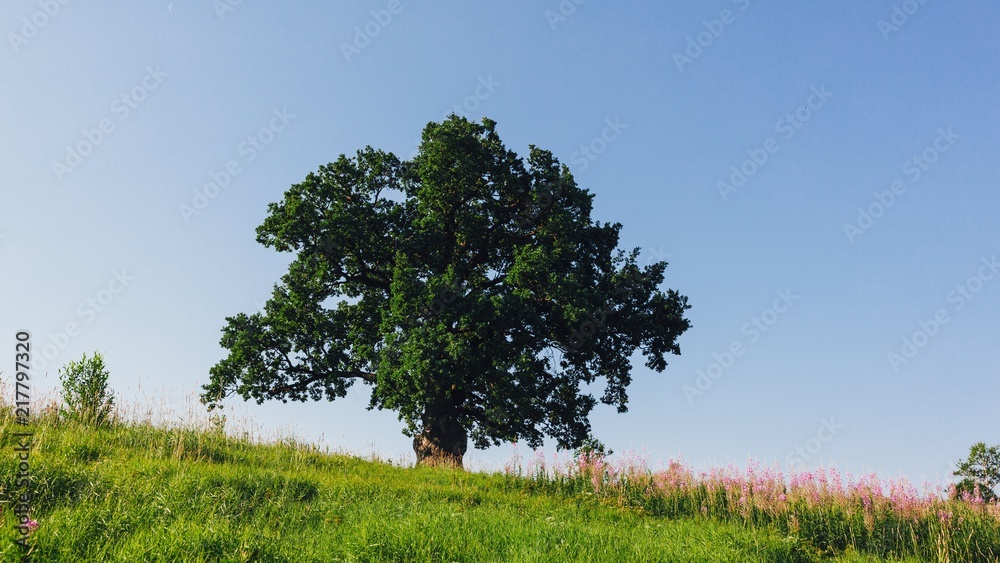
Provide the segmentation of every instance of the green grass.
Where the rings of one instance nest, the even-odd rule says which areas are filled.
[[[30,461],[34,495],[32,517],[40,523],[29,539],[34,561],[469,561],[882,561],[871,556],[844,554],[822,560],[806,540],[780,533],[776,527],[728,522],[698,516],[678,518],[655,517],[640,508],[619,506],[592,494],[544,489],[530,479],[442,469],[412,468],[323,453],[292,443],[261,445],[204,430],[159,428],[141,423],[98,429],[59,423],[49,415],[27,428],[35,433]],[[14,433],[25,428],[15,425],[9,407],[0,412],[4,448],[0,457],[0,499],[2,531],[0,561],[20,561],[22,549],[13,543],[15,519],[12,509],[16,469]]]

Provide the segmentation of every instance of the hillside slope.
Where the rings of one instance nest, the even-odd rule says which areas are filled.
[[[259,445],[206,430],[157,428],[150,425],[118,425],[100,430],[56,423],[52,417],[19,427],[6,407],[2,415],[4,455],[0,456],[0,498],[5,539],[0,544],[1,561],[19,561],[22,549],[14,543],[15,516],[18,432],[33,431],[29,465],[33,491],[31,518],[39,523],[29,536],[34,561],[732,561],[810,561],[809,550],[799,539],[782,536],[772,527],[749,527],[702,518],[668,519],[609,504],[591,494],[545,491],[528,479],[441,469],[409,468],[321,452],[293,443]],[[877,561],[869,557],[842,555],[836,561]]]

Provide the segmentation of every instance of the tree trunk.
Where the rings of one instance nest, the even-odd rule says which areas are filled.
[[[455,416],[434,411],[428,406],[423,417],[423,431],[414,437],[413,446],[418,465],[462,468],[463,457],[468,447],[468,439],[467,432],[457,421]]]

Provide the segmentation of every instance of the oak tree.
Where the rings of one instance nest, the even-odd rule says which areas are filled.
[[[470,439],[478,449],[520,439],[537,448],[548,435],[562,448],[576,448],[592,437],[589,416],[597,401],[588,389],[600,379],[601,401],[626,412],[634,351],[640,350],[652,370],[664,371],[667,354],[680,354],[677,338],[689,327],[687,298],[673,290],[660,291],[666,262],[637,265],[638,248],[626,254],[617,248],[621,224],[600,223],[590,219],[594,195],[578,186],[569,170],[548,151],[532,146],[526,160],[504,147],[490,119],[478,123],[454,116],[425,127],[418,153],[410,162],[369,147],[325,165],[288,190],[256,231],[260,244],[296,255],[262,312],[228,317],[221,341],[229,355],[212,368],[202,398],[212,408],[230,394],[256,400],[335,400],[359,382],[370,389],[370,408],[395,410],[412,440],[418,463],[460,466]]]

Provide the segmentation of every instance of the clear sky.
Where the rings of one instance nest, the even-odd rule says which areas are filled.
[[[321,165],[370,144],[408,158],[424,125],[453,111],[472,118],[491,117],[508,147],[524,155],[530,143],[553,151],[596,196],[594,219],[623,223],[622,248],[641,247],[640,260],[668,259],[666,284],[690,297],[692,328],[679,340],[683,352],[659,375],[637,361],[628,414],[600,405],[592,418],[596,432],[613,450],[645,449],[654,460],[682,454],[698,467],[735,462],[825,463],[920,481],[942,478],[975,441],[998,443],[1000,252],[997,213],[1000,208],[1000,6],[992,2],[894,1],[823,3],[598,1],[424,2],[106,1],[10,0],[0,10],[0,100],[0,332],[7,342],[0,366],[9,379],[16,330],[32,330],[37,355],[36,396],[57,387],[57,367],[97,348],[105,353],[118,394],[183,409],[225,352],[218,343],[226,315],[257,310],[290,260],[253,240],[268,204]],[[234,405],[267,432],[282,428],[342,449],[414,459],[394,412],[366,412],[367,390],[358,385],[347,399],[332,403]],[[508,447],[468,454],[469,465],[501,466]]]

